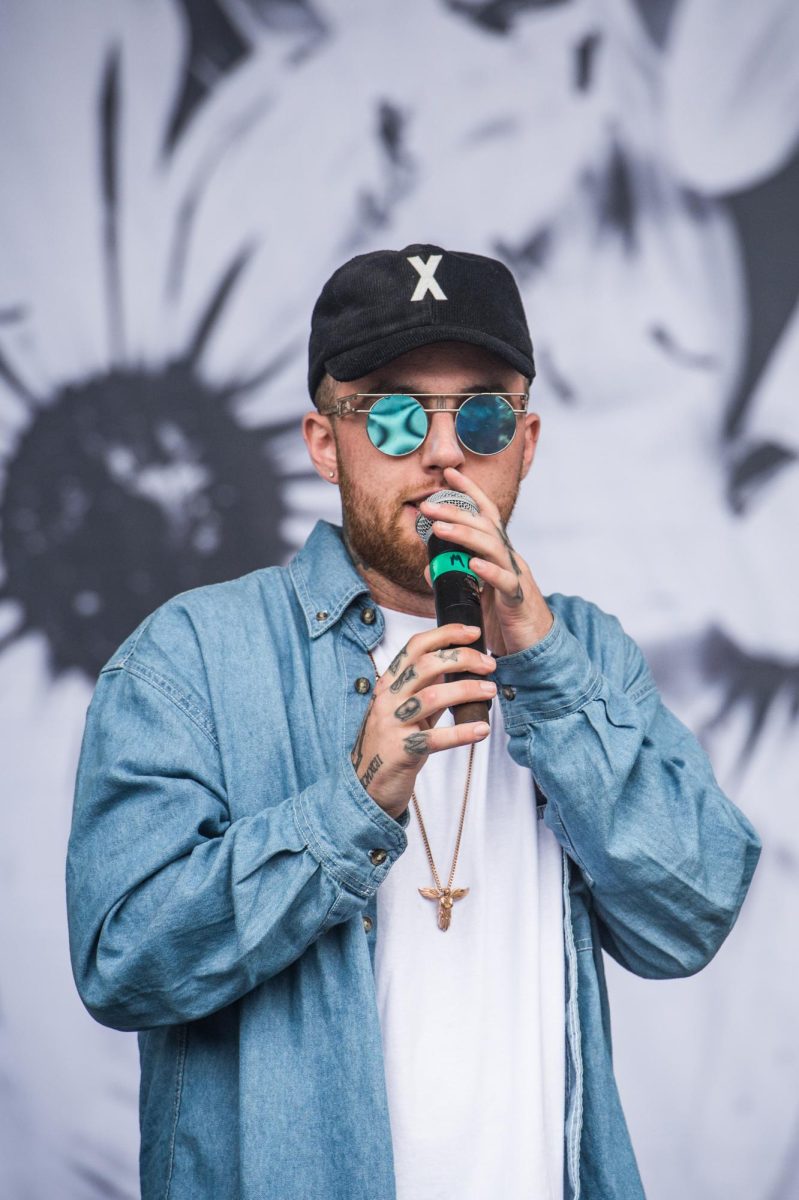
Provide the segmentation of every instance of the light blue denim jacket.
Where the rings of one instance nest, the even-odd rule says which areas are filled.
[[[97,1021],[122,1030],[140,1030],[142,1200],[391,1200],[396,1193],[374,973],[378,888],[405,847],[408,812],[395,821],[372,800],[353,771],[349,755],[369,699],[354,684],[375,678],[367,651],[382,639],[383,623],[334,526],[320,522],[293,563],[176,596],[144,621],[103,668],[88,713],[79,766],[67,866],[67,894],[73,971],[82,1000]],[[645,978],[695,973],[713,956],[736,919],[761,849],[752,825],[721,792],[700,744],[662,704],[641,653],[616,620],[585,600],[555,593],[547,598],[556,620],[544,639],[525,651],[499,658],[496,673],[511,755],[532,771],[531,790],[564,851],[566,1045],[565,1196],[572,1200],[639,1200],[643,1193],[614,1079],[602,951]]]

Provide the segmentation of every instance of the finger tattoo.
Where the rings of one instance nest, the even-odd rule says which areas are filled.
[[[421,708],[421,703],[417,696],[413,696],[401,704],[395,711],[394,715],[401,721],[407,721],[417,714]]]
[[[459,658],[459,651],[455,648],[442,648],[435,652],[435,654],[441,661],[452,662],[457,662]]]
[[[417,673],[412,664],[406,668],[390,686],[389,690],[395,694],[399,692],[404,685],[417,677]]]
[[[404,747],[407,753],[413,757],[424,757],[428,752],[428,738],[426,733],[422,732],[418,732],[408,736],[404,740]]]
[[[392,676],[396,676],[399,669],[399,666],[403,658],[407,657],[408,652],[407,645],[400,650],[389,665],[388,670]]]
[[[382,758],[377,753],[372,759],[363,775],[359,778],[365,789],[377,773],[379,769],[383,764]]]

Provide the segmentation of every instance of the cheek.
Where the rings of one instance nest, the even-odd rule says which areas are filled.
[[[521,444],[517,450],[515,443],[494,460],[481,459],[468,474],[474,481],[496,504],[504,521],[508,520],[516,498],[521,480],[520,475],[523,461]]]
[[[339,438],[338,459],[342,476],[346,478],[352,493],[356,494],[361,504],[376,509],[382,509],[392,504],[398,495],[402,494],[405,474],[399,460],[388,457],[371,445],[364,431],[355,430],[356,438]]]
[[[518,483],[521,464],[521,456],[515,452],[515,445],[493,458],[480,459],[469,473],[479,487],[493,498],[514,491]]]

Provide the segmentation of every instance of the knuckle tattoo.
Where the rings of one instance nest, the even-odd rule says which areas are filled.
[[[389,663],[388,671],[392,676],[396,677],[399,668],[402,661],[408,654],[408,647],[406,643],[396,655],[390,664]]]
[[[407,721],[417,714],[421,708],[421,703],[417,696],[413,696],[401,704],[395,711],[394,715],[401,721]]]
[[[406,737],[403,742],[406,753],[412,757],[418,758],[423,757],[428,753],[428,738],[426,733],[422,732],[417,732]]]
[[[417,677],[417,673],[412,664],[404,669],[400,675],[392,682],[389,689],[393,694],[397,694],[404,685]]]
[[[436,657],[445,662],[457,662],[459,658],[459,652],[457,648],[443,648],[436,651]]]

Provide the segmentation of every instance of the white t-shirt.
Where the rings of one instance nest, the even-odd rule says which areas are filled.
[[[437,902],[419,896],[418,887],[435,887],[413,805],[407,830],[408,844],[377,893],[376,985],[384,1051],[398,1200],[562,1200],[565,1069],[564,963],[561,850],[553,834],[537,817],[531,774],[511,760],[499,703],[495,698],[490,712],[491,735],[476,746],[470,795],[453,887],[469,887],[469,894],[453,905],[450,929],[437,928]],[[461,747],[431,755],[417,777],[416,793],[441,883],[447,885],[461,810],[469,750]],[[434,621],[384,609],[387,632],[374,654],[380,674],[412,634],[433,627]],[[439,724],[453,723],[448,711]]]

